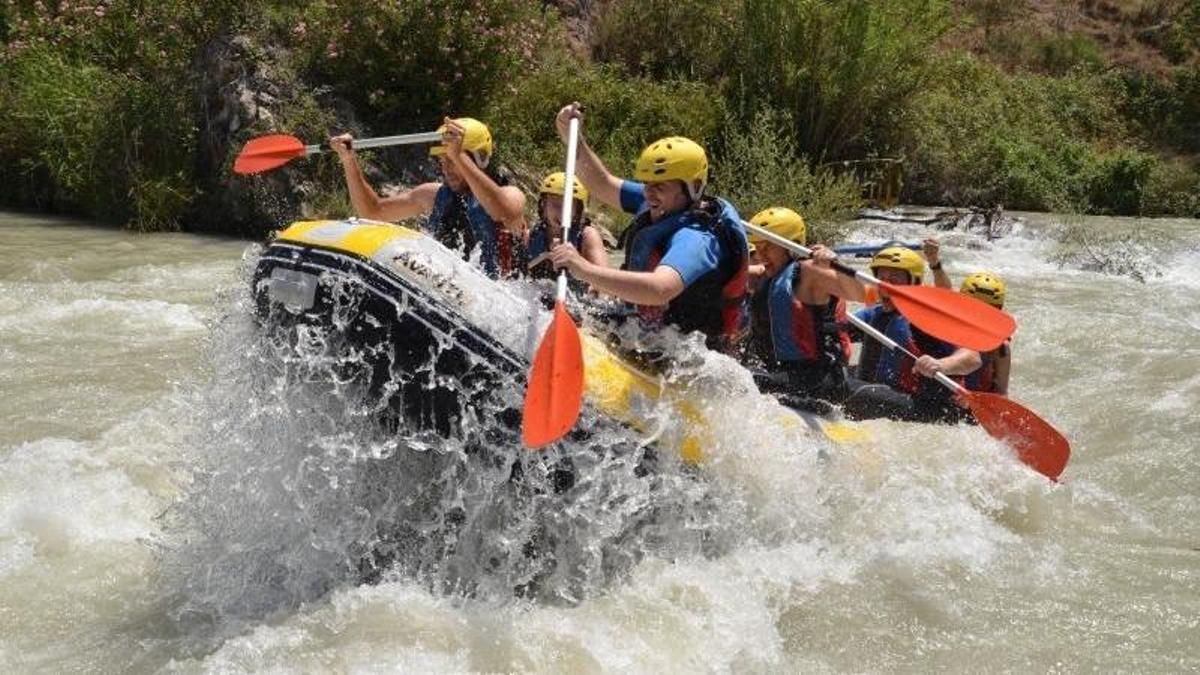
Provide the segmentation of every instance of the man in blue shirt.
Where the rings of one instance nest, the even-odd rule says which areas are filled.
[[[635,305],[642,320],[652,326],[670,323],[684,332],[702,331],[710,348],[729,351],[744,328],[748,246],[738,212],[727,201],[703,196],[709,165],[704,148],[684,137],[665,137],[647,147],[637,161],[633,181],[614,177],[580,134],[575,174],[597,200],[635,216],[621,239],[627,260],[620,270],[589,263],[570,243],[559,244],[550,252],[553,262],[601,292],[610,294]],[[555,121],[565,141],[570,118],[584,119],[578,102],[562,107]]]

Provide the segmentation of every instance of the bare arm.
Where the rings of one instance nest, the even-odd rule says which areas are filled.
[[[571,244],[558,244],[551,252],[551,258],[557,268],[566,267],[574,277],[590,284],[595,290],[612,295],[634,304],[652,306],[664,306],[686,289],[682,278],[676,270],[668,266],[660,265],[650,272],[636,272],[611,268],[606,265],[598,265],[586,260]]]
[[[604,267],[608,267],[608,256],[601,237],[595,226],[584,227],[582,234],[582,247],[581,254],[586,260],[595,265]]]
[[[952,289],[953,285],[949,277],[942,267],[940,256],[940,244],[936,238],[929,237],[923,241],[923,251],[930,268],[933,272],[934,285],[937,287]]]
[[[585,140],[582,130],[583,116],[581,105],[576,102],[562,107],[556,118],[556,127],[565,144],[568,138],[569,120],[573,117],[579,117],[580,125],[575,172],[576,176],[596,199],[613,208],[620,210],[620,189],[622,180],[611,173]]]
[[[947,375],[957,376],[970,374],[982,366],[982,358],[978,352],[964,348],[957,348],[953,353],[940,359],[934,358],[928,355],[922,355],[917,360],[914,370],[923,376],[932,377],[935,372],[941,372]]]
[[[1004,396],[1008,395],[1010,373],[1011,371],[1011,341],[1006,341],[995,357],[994,372],[994,393]]]
[[[521,190],[514,186],[499,186],[469,158],[458,164],[459,170],[468,184],[472,193],[492,219],[513,233],[521,233],[525,227],[524,209],[525,203],[525,196]]]
[[[330,145],[337,152],[342,165],[347,186],[355,213],[360,217],[375,220],[394,222],[409,218],[429,212],[432,209],[439,183],[426,183],[392,196],[382,197],[373,189],[367,181],[355,154],[350,146],[352,138],[346,134],[330,139]]]
[[[801,302],[807,304],[825,304],[831,295],[850,301],[862,302],[865,297],[865,290],[862,283],[854,277],[838,273],[829,266],[836,256],[831,250],[819,245],[812,246],[813,258],[800,263],[804,268],[800,283],[794,290],[794,297]]]
[[[500,186],[476,164],[474,160],[462,147],[464,132],[461,126],[452,119],[446,118],[445,122],[444,143],[446,150],[445,156],[467,183],[471,192],[492,220],[500,224],[511,232],[520,233],[524,226],[524,213],[525,197],[521,190],[512,186]]]

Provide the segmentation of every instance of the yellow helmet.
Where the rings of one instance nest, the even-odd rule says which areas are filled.
[[[988,272],[977,272],[966,277],[963,282],[960,291],[964,294],[971,296],[997,308],[1002,308],[1004,304],[1006,295],[1006,285],[998,275]]]
[[[566,176],[565,172],[560,171],[549,174],[543,178],[539,190],[539,194],[551,194],[560,196],[564,196]],[[573,194],[574,198],[580,200],[586,207],[589,197],[589,192],[576,175],[573,185]]]
[[[660,139],[646,147],[638,158],[634,173],[635,180],[642,182],[659,182],[671,180],[683,180],[688,187],[689,194],[694,198],[703,190],[708,178],[708,160],[704,149],[694,141],[683,137],[675,136]],[[694,189],[692,183],[699,180],[699,190]]]
[[[772,233],[802,245],[806,243],[806,225],[802,217],[794,211],[785,207],[772,207],[761,211],[754,216],[750,222]],[[751,242],[756,244],[766,240],[763,236],[750,232],[748,237]]]
[[[904,247],[892,246],[878,251],[872,259],[869,266],[872,274],[876,274],[876,270],[881,268],[898,269],[908,273],[912,284],[917,285],[922,283],[925,262],[923,258],[913,250]]]
[[[471,153],[479,167],[486,167],[494,149],[492,136],[487,126],[474,118],[462,117],[453,120],[464,128],[463,149]],[[445,154],[446,150],[445,145],[439,144],[431,146],[429,152],[430,156],[440,156]],[[443,124],[437,129],[438,133],[444,133],[447,125]]]

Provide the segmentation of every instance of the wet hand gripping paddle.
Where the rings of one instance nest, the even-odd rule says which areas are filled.
[[[934,377],[938,382],[955,392],[959,400],[966,404],[977,421],[989,434],[1010,446],[1022,462],[1055,482],[1069,461],[1070,447],[1066,438],[1048,422],[1024,406],[1010,399],[995,394],[969,391],[939,371]],[[847,318],[858,328],[891,349],[900,351],[916,361],[915,356],[869,324],[850,313]]]
[[[235,159],[234,172],[241,175],[248,175],[260,173],[280,167],[294,159],[322,153],[329,150],[328,146],[316,145],[305,145],[296,137],[283,134],[273,134],[251,139]],[[436,131],[421,133],[353,140],[353,148],[360,149],[412,144],[440,142],[443,136]]]
[[[928,334],[955,345],[978,351],[990,351],[999,347],[1016,330],[1016,323],[1012,316],[977,299],[948,289],[936,287],[894,285],[877,279],[868,273],[851,268],[836,260],[830,266],[840,273],[855,277],[864,283],[874,285],[887,290],[890,298],[900,312],[915,325]],[[750,223],[742,222],[746,228],[773,243],[805,256],[811,256],[812,250]]]
[[[581,342],[577,327],[565,308],[567,278],[565,269],[560,271],[557,281],[556,298],[553,318],[536,352],[528,380],[523,412],[522,435],[525,445],[531,449],[537,449],[559,440],[575,425],[581,410],[584,385],[584,368]],[[572,222],[574,175],[575,170],[579,120],[573,117],[569,127],[562,214],[562,241],[569,241],[569,230]]]

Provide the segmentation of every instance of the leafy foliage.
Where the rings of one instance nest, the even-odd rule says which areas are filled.
[[[31,196],[38,205],[56,210],[79,210],[114,222],[129,222],[138,229],[175,228],[192,195],[189,155],[178,151],[192,143],[192,130],[186,110],[186,101],[138,80],[91,65],[70,63],[52,49],[38,46],[24,51],[6,68],[4,112],[0,120],[0,146],[5,165],[12,161],[19,171],[46,182],[35,186]]]
[[[797,151],[790,120],[779,112],[761,111],[746,125],[733,118],[727,122],[727,131],[715,162],[712,192],[728,199],[737,205],[745,219],[770,206],[786,206],[800,212],[810,228],[809,240],[816,242],[835,242],[844,236],[843,228],[848,217],[862,205],[858,185],[848,178],[838,178],[827,172],[815,172],[810,169],[806,158]]]
[[[890,0],[884,3],[867,0],[797,0],[791,3],[774,0],[743,0],[744,16],[730,68],[732,107],[745,117],[765,104],[790,114],[800,149],[815,162],[860,157],[879,142],[909,102],[927,82],[930,47],[949,27],[945,3],[940,0]]]
[[[171,228],[207,212],[232,158],[210,157],[196,136],[207,114],[196,62],[207,46],[239,37],[274,67],[260,81],[287,80],[260,101],[271,113],[243,134],[274,128],[316,138],[347,123],[359,132],[397,133],[432,128],[445,115],[475,114],[493,126],[501,160],[526,183],[562,160],[552,120],[561,104],[580,99],[588,107],[587,138],[616,173],[624,173],[645,143],[667,134],[685,134],[705,144],[714,160],[715,186],[749,212],[769,202],[797,206],[819,227],[856,203],[850,183],[811,169],[830,161],[903,156],[908,201],[1115,213],[1196,214],[1200,208],[1200,63],[1200,5],[1193,0],[1145,0],[1119,9],[1141,45],[1153,45],[1175,65],[1163,73],[1115,68],[1092,37],[1057,25],[1052,33],[1024,30],[1020,4],[981,0],[943,0],[602,0],[581,2],[576,15],[595,18],[594,33],[563,24],[552,4],[526,0],[313,0],[212,0],[208,2],[107,0],[0,0],[0,203],[79,213],[143,228]],[[336,164],[328,158],[307,163],[305,204],[318,211],[344,210],[344,190]],[[953,41],[956,15],[975,22],[987,36],[977,58]]]
[[[489,98],[520,71],[532,64],[540,43],[545,39],[545,23],[533,3],[517,0],[407,0],[403,2],[378,2],[374,0],[322,0],[308,4],[293,30],[294,44],[310,78],[331,84],[335,92],[355,104],[367,123],[395,129],[433,128],[446,115],[479,115]]]

